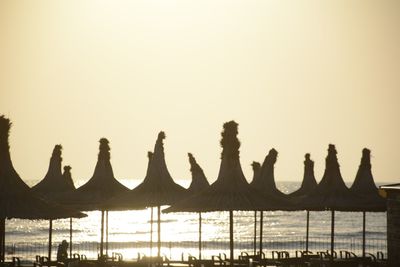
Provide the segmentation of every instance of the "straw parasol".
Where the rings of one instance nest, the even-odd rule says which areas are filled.
[[[103,257],[104,230],[106,231],[106,239],[108,239],[108,213],[101,204],[116,195],[122,194],[129,191],[129,189],[120,183],[114,176],[112,166],[110,160],[110,150],[109,141],[105,138],[101,138],[99,141],[99,153],[93,176],[83,185],[72,192],[68,192],[60,195],[60,202],[80,209],[81,210],[101,210],[101,225],[100,256]],[[104,229],[104,220],[107,222],[106,229]]]
[[[0,231],[0,239],[1,243],[0,256],[0,260],[4,261],[5,253],[5,219],[17,218],[22,219],[43,219],[50,220],[50,226],[53,219],[74,217],[79,218],[87,216],[80,212],[62,207],[62,206],[46,201],[35,195],[29,187],[19,176],[15,170],[12,163],[9,148],[9,133],[11,125],[11,121],[3,116],[0,116]],[[51,258],[51,235],[49,235],[49,261]]]
[[[366,199],[368,203],[362,208],[363,216],[363,239],[362,254],[365,258],[365,245],[366,215],[366,211],[381,212],[386,211],[386,202],[384,198],[379,195],[378,190],[375,184],[371,169],[371,165],[370,156],[371,152],[368,148],[363,148],[361,162],[354,181],[350,189],[354,193],[359,195]]]
[[[192,177],[192,181],[188,189],[187,188],[187,193],[188,195],[192,195],[204,190],[210,186],[210,185],[205,175],[203,170],[197,162],[193,155],[189,152],[188,155],[190,166],[190,170]]]
[[[192,177],[192,181],[187,191],[187,195],[190,196],[198,193],[202,191],[207,189],[210,185],[205,175],[203,170],[200,166],[196,161],[196,160],[191,153],[188,153],[189,161],[190,165],[190,169]],[[199,212],[199,259],[201,259],[202,243],[202,219],[201,212]]]
[[[287,195],[280,191],[276,186],[274,172],[274,167],[277,160],[278,153],[273,147],[265,158],[261,168],[260,174],[256,180],[252,181],[252,185],[263,190],[265,194],[275,197],[278,197],[283,199],[287,199]]]
[[[62,159],[61,155],[62,153],[62,145],[55,145],[52,154],[50,161],[48,170],[45,176],[39,183],[32,187],[32,189],[34,192],[39,194],[46,199],[53,201],[58,202],[63,193],[68,192],[75,190],[75,187],[70,172],[71,166],[64,166],[64,175],[61,171]],[[72,254],[72,216],[70,219],[70,242],[69,246],[70,250],[70,254]],[[51,235],[52,227],[49,230],[49,235]]]
[[[61,170],[62,160],[61,154],[62,149],[62,145],[55,145],[50,161],[48,170],[45,176],[39,183],[32,187],[32,190],[46,198],[50,198],[50,199],[55,197],[59,194],[65,192],[71,191],[75,189],[72,179],[68,179],[68,177],[64,177]]]
[[[304,171],[303,180],[300,188],[297,190],[289,194],[289,198],[293,198],[293,199],[297,200],[303,197],[309,193],[317,187],[317,183],[314,174],[314,163],[315,162],[310,159],[310,155],[308,152],[306,155],[305,153],[304,167]],[[307,210],[306,213],[306,251],[308,251],[309,239],[309,210]]]
[[[335,211],[358,211],[367,202],[349,190],[345,184],[340,171],[340,167],[338,162],[336,149],[334,145],[330,144],[328,150],[328,154],[326,158],[326,166],[324,174],[320,182],[315,189],[299,201],[298,206],[307,210],[317,211],[330,210],[332,218],[331,225],[331,261],[333,261],[334,241],[334,215]]]
[[[371,151],[365,147],[362,152],[362,156],[359,168],[357,172],[356,177],[350,189],[350,191],[356,194],[360,195],[367,200],[367,206],[365,207],[365,211],[386,211],[386,202],[384,198],[379,195],[378,190],[375,184],[371,169],[371,164],[370,157]]]
[[[260,170],[258,171],[259,173],[254,175],[254,177],[250,185],[260,194],[265,196],[265,198],[275,204],[260,211],[260,233],[259,250],[261,255],[263,248],[263,211],[284,210],[293,210],[290,200],[287,195],[283,193],[276,187],[274,173],[274,166],[277,160],[278,153],[275,149],[271,149],[265,158]]]
[[[300,197],[306,195],[317,187],[317,183],[314,174],[314,163],[315,162],[310,159],[310,154],[306,152],[305,156],[304,165],[304,173],[302,182],[301,187],[297,190],[289,194],[289,197]]]
[[[152,207],[171,204],[181,199],[185,193],[185,189],[181,186],[175,183],[168,170],[166,165],[163,140],[165,139],[165,133],[161,131],[158,135],[154,150],[154,154],[149,159],[149,163],[146,176],[141,184],[127,193],[116,197],[106,203],[106,206],[114,210],[128,210],[139,207]]]
[[[246,180],[241,167],[239,156],[239,152],[240,142],[237,137],[238,131],[238,123],[231,121],[224,124],[223,127],[221,143],[222,149],[220,168],[217,180],[208,188],[197,194],[189,197],[165,210],[165,212],[201,212],[224,211],[229,211],[230,227],[230,262],[233,267],[234,259],[233,232],[233,210],[239,210],[250,211],[261,210],[267,207],[271,207],[275,204],[267,201],[264,197],[259,194],[250,186]]]
[[[65,195],[68,198],[63,199],[63,203],[77,207],[78,207],[82,210],[101,210],[102,208],[100,204],[114,196],[130,191],[129,189],[120,183],[114,176],[112,166],[110,160],[110,149],[109,142],[106,138],[102,138],[98,141],[100,142],[98,158],[97,164],[96,164],[93,176],[83,185],[72,192]]]
[[[161,249],[161,216],[160,207],[163,205],[170,205],[185,197],[186,189],[175,183],[168,170],[165,159],[163,140],[166,138],[165,134],[162,130],[158,135],[154,150],[154,154],[149,154],[149,162],[146,176],[141,184],[127,193],[117,196],[104,204],[110,210],[126,210],[141,209],[147,207],[157,207],[157,211],[158,217],[157,221],[158,229],[158,240],[157,244],[158,250],[158,257],[160,257]]]

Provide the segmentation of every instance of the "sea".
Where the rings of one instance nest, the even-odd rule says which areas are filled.
[[[109,212],[108,217],[108,232],[107,243],[104,247],[108,255],[118,253],[122,255],[124,259],[136,259],[144,256],[157,255],[157,229],[156,218],[157,212],[154,208],[154,224],[151,228],[151,208],[144,210]],[[306,242],[306,211],[287,212],[283,211],[264,212],[263,219],[263,251],[267,256],[271,256],[272,251],[287,251],[293,255],[297,250],[305,250]],[[199,257],[198,241],[199,237],[199,213],[161,213],[161,255],[173,260],[186,259],[189,255]],[[86,218],[72,220],[72,239],[70,239],[70,219],[53,220],[52,243],[52,257],[56,256],[57,247],[63,240],[72,241],[72,253],[95,259],[100,254],[101,212],[97,211],[91,211]],[[6,221],[6,258],[17,256],[27,261],[33,260],[36,255],[47,256],[49,239],[49,221],[43,220],[28,220],[12,219]],[[229,212],[210,212],[202,214],[202,258],[209,258],[213,255],[229,255]],[[335,234],[334,238],[336,251],[346,250],[361,255],[362,247],[362,212],[335,212]],[[260,213],[257,214],[256,235],[255,234],[255,217],[254,212],[234,211],[234,242],[235,254],[247,253],[252,254],[256,248],[257,252],[260,244]],[[366,252],[376,255],[378,252],[387,253],[386,222],[387,224],[386,212],[368,212],[366,216]],[[331,214],[328,210],[323,212],[310,212],[309,243],[309,251],[326,251],[330,249],[331,235]],[[282,192],[289,193],[294,191],[300,187],[300,182],[277,182],[277,186]],[[187,187],[190,183],[186,180],[177,181],[182,185]]]

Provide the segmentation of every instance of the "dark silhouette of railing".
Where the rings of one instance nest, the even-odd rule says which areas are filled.
[[[6,243],[6,258],[19,257],[24,260],[29,261],[33,261],[36,255],[47,255],[48,247],[48,243],[17,242],[19,243]],[[296,250],[305,250],[305,237],[294,237],[281,239],[277,238],[270,240],[267,239],[263,242],[264,252],[267,256],[271,256],[271,251],[287,251],[294,255]],[[114,252],[121,253],[125,259],[137,258],[138,254],[143,255],[150,255],[149,243],[144,241],[142,242],[110,242],[108,245],[108,254],[110,255]],[[179,242],[162,242],[162,252],[167,258],[179,260],[183,254],[197,256],[198,243],[195,241],[181,241]],[[335,240],[335,251],[346,250],[359,255],[362,251],[362,238],[347,237],[342,237]],[[204,241],[202,254],[206,258],[211,258],[211,256],[229,252],[229,240],[218,240],[216,241]],[[100,242],[81,242],[73,244],[73,253],[83,254],[92,259],[97,258],[100,248]],[[366,251],[375,255],[379,251],[383,252],[385,256],[387,252],[386,239],[368,238],[366,245]],[[327,251],[330,247],[330,239],[328,235],[327,237],[315,237],[310,239],[309,246],[309,250],[316,252],[321,251]],[[253,253],[254,243],[254,239],[250,238],[246,240],[235,241],[235,255],[237,256],[242,252]],[[53,243],[53,253],[55,258],[57,249],[58,243]],[[153,256],[157,253],[153,249]]]

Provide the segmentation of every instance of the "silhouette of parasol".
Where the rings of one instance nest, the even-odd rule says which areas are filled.
[[[147,172],[143,182],[129,192],[119,195],[108,201],[103,205],[110,210],[125,210],[142,209],[146,207],[157,207],[158,219],[157,218],[158,234],[158,239],[157,243],[158,251],[158,257],[160,257],[161,247],[161,214],[160,207],[163,205],[170,205],[185,197],[186,189],[174,182],[169,172],[165,161],[164,146],[163,141],[165,138],[165,133],[161,131],[158,136],[152,156],[149,155],[149,162]]]
[[[360,208],[363,214],[363,235],[362,254],[365,258],[365,244],[366,222],[366,212],[369,211],[378,212],[382,212],[386,211],[386,202],[384,198],[379,195],[378,190],[375,184],[371,169],[371,165],[370,156],[371,152],[368,148],[363,148],[361,162],[354,181],[350,189],[350,191],[361,196],[367,200],[366,206]]]

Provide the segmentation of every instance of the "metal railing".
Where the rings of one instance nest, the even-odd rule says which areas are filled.
[[[24,242],[12,243],[8,242],[6,245],[6,258],[17,257],[29,261],[34,259],[36,255],[48,256],[48,243],[36,243]],[[149,242],[110,242],[108,245],[108,254],[110,255],[114,252],[121,253],[125,259],[137,258],[139,254],[150,255]],[[274,249],[280,251],[284,250],[294,254],[295,250],[305,250],[306,242],[304,237],[292,237],[283,239],[263,240],[263,251],[268,257]],[[161,254],[171,259],[181,259],[182,254],[198,256],[198,243],[195,241],[181,241],[179,242],[162,242],[161,247]],[[219,240],[215,241],[202,241],[202,252],[203,258],[209,258],[213,255],[217,255],[221,253],[229,254],[229,240]],[[335,238],[335,251],[346,250],[361,255],[362,247],[362,238],[347,237]],[[99,242],[81,242],[73,244],[73,253],[84,254],[89,258],[96,259],[100,250],[100,246]],[[366,239],[366,251],[370,253],[375,254],[380,251],[387,255],[387,242],[383,239],[370,239]],[[309,250],[314,251],[325,251],[330,249],[330,237],[316,237],[309,240]],[[235,255],[237,256],[243,251],[250,253],[254,252],[254,239],[235,241]],[[52,257],[56,258],[58,243],[52,243]],[[154,243],[152,253],[153,256],[157,254],[156,243]],[[256,245],[258,251],[259,245],[258,240]]]

